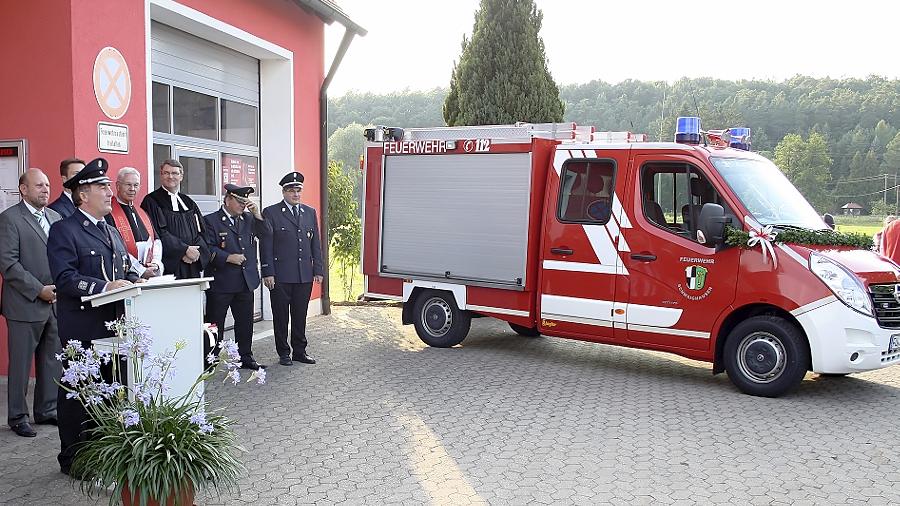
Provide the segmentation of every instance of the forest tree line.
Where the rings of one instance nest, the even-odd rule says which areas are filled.
[[[651,140],[672,141],[677,116],[701,116],[704,130],[743,126],[751,127],[753,150],[775,161],[819,212],[838,212],[841,206],[853,201],[878,214],[897,211],[900,178],[900,81],[874,76],[864,79],[834,79],[797,76],[782,82],[755,80],[731,81],[707,78],[681,79],[673,84],[630,80],[615,84],[600,81],[560,86],[560,97],[565,104],[564,120],[594,126],[601,130],[647,133]],[[442,107],[448,91],[445,87],[424,91],[403,91],[387,94],[351,93],[329,100],[329,155],[332,160],[343,161],[344,168],[357,167],[363,144],[361,133],[362,126],[375,124],[405,127],[444,126]]]

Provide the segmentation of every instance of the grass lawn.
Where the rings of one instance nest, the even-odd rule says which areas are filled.
[[[334,259],[334,255],[329,258],[330,265],[329,278],[329,293],[331,301],[336,302],[340,302],[350,300],[356,300],[357,296],[363,293],[363,277],[360,264],[356,266],[352,273],[352,290],[348,298],[344,288],[345,279],[341,272],[340,263]]]
[[[857,224],[838,224],[836,229],[840,232],[851,233],[861,233],[870,236],[874,236],[874,234],[881,230],[882,226],[881,225]]]

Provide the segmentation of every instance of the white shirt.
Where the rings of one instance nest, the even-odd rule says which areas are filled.
[[[46,235],[49,233],[50,225],[49,221],[46,216],[45,211],[45,207],[39,210],[31,205],[24,199],[22,201],[26,206],[29,211],[34,216],[40,212],[41,218],[39,222]]]
[[[80,212],[92,222],[92,224],[96,226],[97,223],[102,220],[93,217],[93,216],[79,208],[78,209],[79,213]],[[104,223],[105,225],[105,220]]]
[[[294,210],[292,209],[296,207],[296,215],[298,216],[302,213],[303,213],[302,207],[302,203],[294,205],[285,200],[283,200],[284,205],[287,206],[289,212],[291,212],[293,216]]]
[[[155,264],[159,267],[158,271],[158,275],[162,275],[164,271],[164,267],[162,261],[162,244],[160,239],[155,239],[152,243],[149,241],[136,241],[138,257],[143,258],[147,258],[148,254],[148,248],[152,248],[152,251],[150,263]],[[131,271],[142,277],[147,269],[139,259],[129,253],[131,261]],[[123,205],[130,205],[120,200],[116,196],[116,200]],[[135,220],[140,220],[140,216],[135,215]]]

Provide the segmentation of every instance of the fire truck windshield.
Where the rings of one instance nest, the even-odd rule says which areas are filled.
[[[818,214],[796,188],[790,182],[776,165],[764,158],[731,158],[711,157],[711,161],[756,221],[763,225],[790,226],[815,230],[827,228]]]

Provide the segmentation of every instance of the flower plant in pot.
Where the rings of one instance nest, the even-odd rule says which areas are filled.
[[[89,414],[93,427],[88,428],[85,441],[79,443],[71,469],[72,475],[80,478],[80,490],[88,496],[99,496],[109,493],[111,506],[120,498],[125,505],[191,505],[196,492],[233,493],[244,468],[238,459],[238,454],[244,451],[237,443],[231,421],[217,411],[209,412],[197,388],[201,383],[221,374],[224,382],[236,384],[242,380],[239,369],[240,361],[236,343],[232,340],[223,341],[219,352],[206,357],[208,368],[198,376],[187,394],[177,397],[168,395],[171,380],[175,377],[174,358],[186,346],[183,341],[177,342],[174,349],[161,354],[150,353],[152,338],[147,327],[136,320],[123,317],[106,325],[118,335],[110,352],[85,347],[78,341],[69,341],[58,357],[65,362],[61,382],[69,398],[77,398]],[[252,372],[247,382],[265,383],[265,369]],[[121,366],[117,357],[126,357],[127,369]]]

